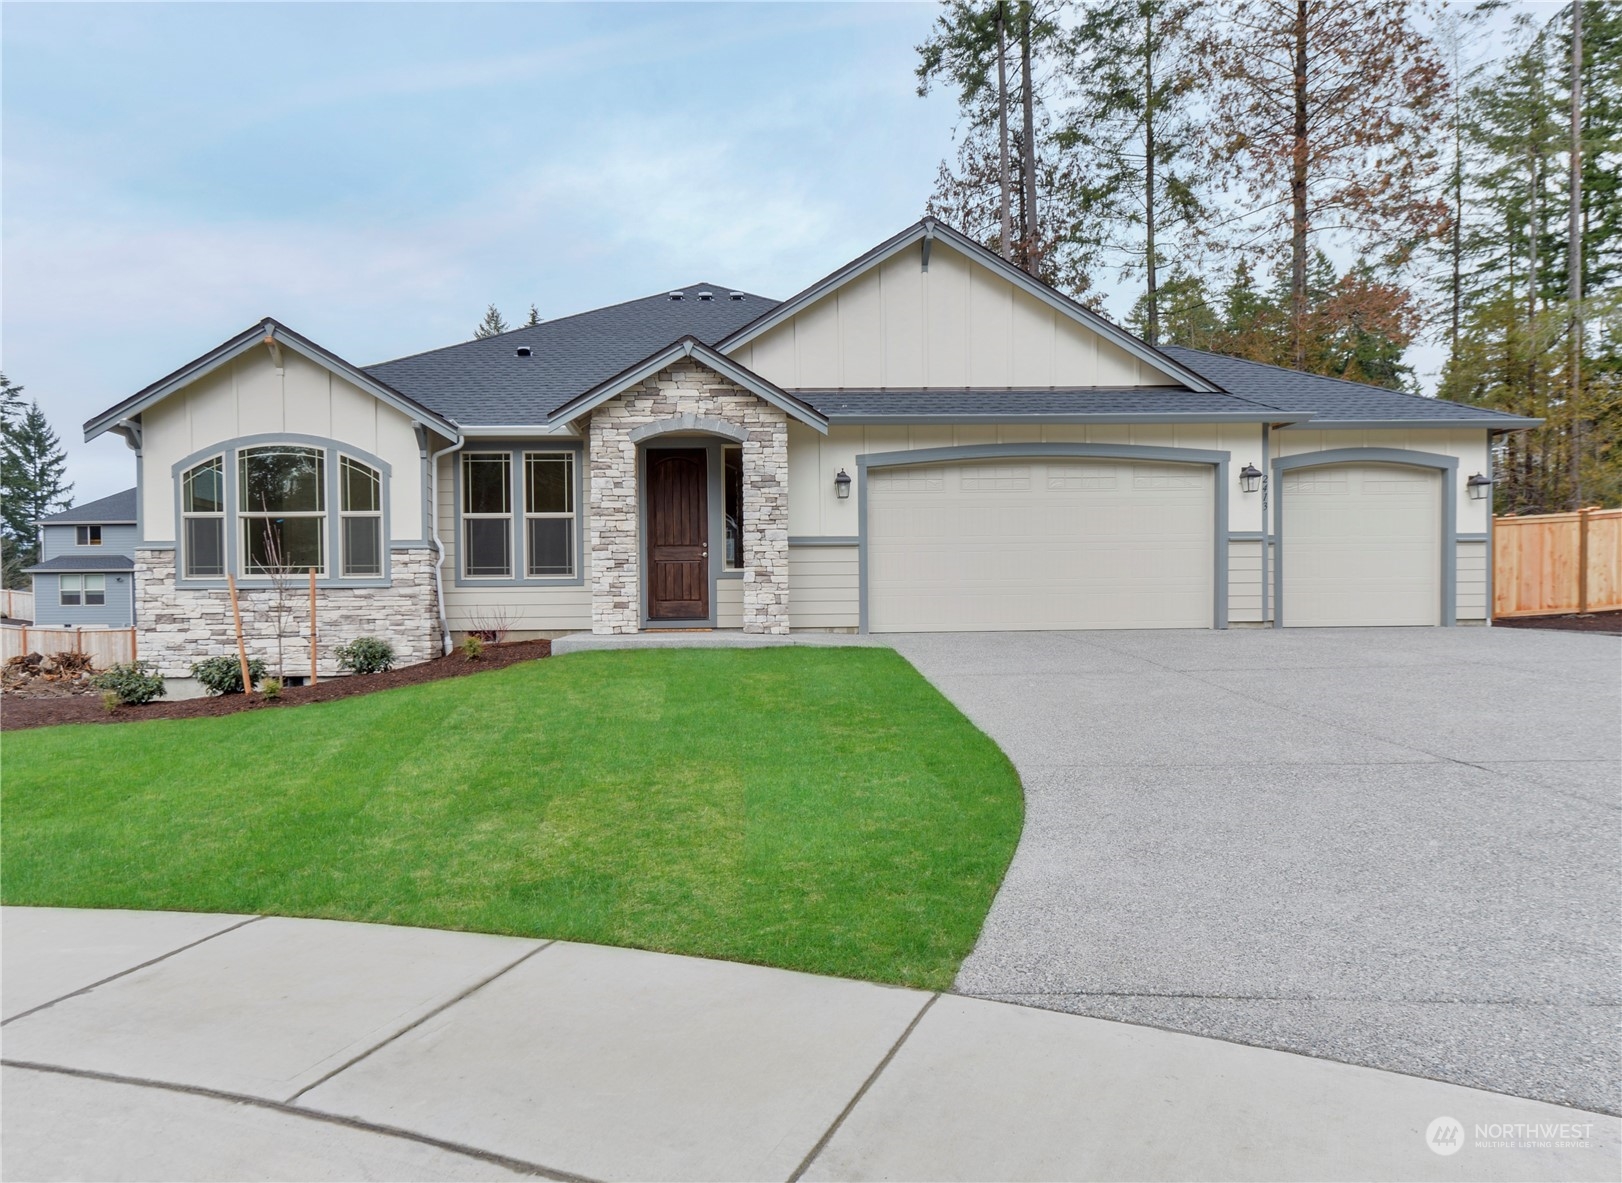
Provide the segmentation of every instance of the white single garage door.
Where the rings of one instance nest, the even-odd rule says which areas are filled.
[[[1359,463],[1289,470],[1282,475],[1282,621],[1285,626],[1438,625],[1441,617],[1441,471],[1393,464]]]
[[[875,632],[1208,627],[1213,623],[1214,476],[1212,466],[1081,459],[960,463],[870,470],[867,482],[867,585],[870,629]]]

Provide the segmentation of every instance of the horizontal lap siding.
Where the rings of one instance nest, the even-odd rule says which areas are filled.
[[[455,454],[441,459],[438,480],[437,528],[445,549],[442,577],[448,626],[458,632],[498,624],[514,632],[562,632],[591,629],[591,590],[589,584],[590,546],[585,548],[583,562],[585,581],[579,584],[502,587],[458,586],[456,580],[459,558],[456,552]],[[586,513],[582,512],[579,527],[584,531],[589,530]]]
[[[855,628],[859,626],[859,552],[856,546],[821,546],[807,547],[791,545],[789,553],[789,615],[791,628],[816,629]]]
[[[743,580],[735,578],[726,578],[716,580],[716,627],[724,629],[741,629],[743,625]]]
[[[1457,550],[1456,615],[1458,620],[1484,620],[1487,616],[1487,584],[1488,548],[1486,542],[1458,542]]]
[[[1249,623],[1262,621],[1262,596],[1261,541],[1229,541],[1228,616],[1230,622]]]

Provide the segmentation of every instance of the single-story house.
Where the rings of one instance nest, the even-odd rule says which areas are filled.
[[[496,627],[518,636],[692,628],[751,631],[1198,628],[1238,625],[1446,625],[1487,620],[1492,437],[1537,423],[1487,410],[1145,342],[927,217],[784,301],[707,282],[370,366],[358,366],[271,318],[254,325],[87,422],[86,438],[120,432],[137,454],[136,614],[143,652],[169,673],[232,645],[226,574],[242,589],[250,642],[261,649],[278,570],[316,571],[321,636],[387,635],[408,661],[439,653],[456,633]]]
[[[136,520],[137,490],[133,488],[47,516],[39,521],[39,562],[27,569],[33,580],[35,624],[43,626],[90,628],[129,628],[135,621],[134,553],[137,539]]]

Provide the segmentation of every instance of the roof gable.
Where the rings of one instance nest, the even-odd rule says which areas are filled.
[[[716,347],[784,386],[927,386],[931,387],[1075,385],[1179,385],[1195,391],[1218,391],[1218,385],[1015,267],[957,231],[927,217],[726,337]],[[791,321],[793,334],[807,339],[790,343],[782,339]]]
[[[40,519],[40,525],[97,524],[135,524],[137,488],[132,488],[81,504]]]
[[[123,424],[151,406],[216,371],[256,347],[291,350],[335,374],[410,417],[422,421],[450,439],[460,436],[454,423],[419,402],[269,317],[84,423],[84,438],[88,441]]]

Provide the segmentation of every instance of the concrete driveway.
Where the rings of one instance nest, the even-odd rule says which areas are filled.
[[[932,635],[893,637],[896,647],[1004,748],[1023,775],[1027,799],[1025,830],[1007,878],[955,987],[961,993],[1226,1038],[1614,1113],[1622,1111],[1618,1022],[1622,975],[1622,644],[1613,638],[1520,630],[1466,628]]]

